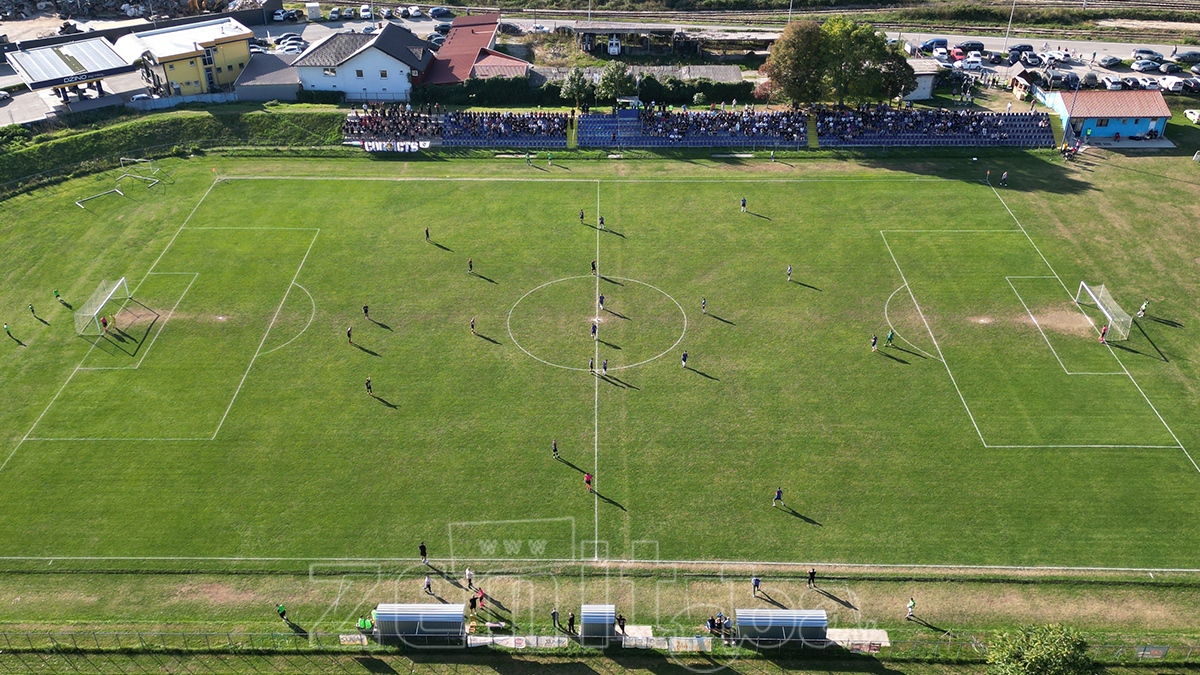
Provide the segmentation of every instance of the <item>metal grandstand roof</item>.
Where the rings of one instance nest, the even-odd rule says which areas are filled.
[[[11,52],[7,57],[24,82],[32,89],[42,89],[97,80],[109,76],[133,71],[135,67],[119,56],[111,43],[106,38],[93,38],[64,44]]]

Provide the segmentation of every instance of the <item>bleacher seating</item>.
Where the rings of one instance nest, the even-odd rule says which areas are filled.
[[[779,113],[702,111],[677,113],[660,109],[620,110],[616,115],[600,114],[582,116],[579,120],[577,140],[580,147],[631,147],[654,148],[690,147],[807,147],[807,116],[802,112],[783,112]]]
[[[820,147],[937,147],[1013,146],[1020,147],[1054,147],[1054,140],[1048,113],[999,113],[959,110],[903,110],[879,106],[852,110],[821,110],[814,113]]]
[[[443,128],[442,143],[443,147],[514,147],[531,150],[565,148],[567,144],[567,133],[570,116],[557,113],[479,113],[454,112],[443,115]]]

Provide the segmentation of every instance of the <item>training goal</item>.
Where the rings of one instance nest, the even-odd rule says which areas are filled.
[[[106,306],[111,301],[119,301],[124,302],[132,297],[127,286],[126,279],[123,277],[116,281],[102,281],[99,286],[75,314],[76,331],[78,335],[91,334],[94,328],[94,334],[100,334],[105,330],[101,320],[105,315]],[[114,315],[116,310],[111,310]]]
[[[1075,300],[1078,305],[1088,304],[1096,306],[1106,317],[1109,327],[1106,339],[1116,339],[1123,340],[1128,339],[1132,324],[1132,317],[1122,309],[1108,291],[1104,285],[1096,286],[1091,286],[1081,281]]]

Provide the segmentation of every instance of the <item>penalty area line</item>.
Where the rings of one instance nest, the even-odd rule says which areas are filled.
[[[293,286],[297,285],[296,281],[308,257],[320,234],[320,229],[316,228],[313,238],[293,277],[270,322],[235,391],[210,440],[215,440],[236,400],[245,381],[255,362],[260,355],[262,347],[269,335],[290,293]]]

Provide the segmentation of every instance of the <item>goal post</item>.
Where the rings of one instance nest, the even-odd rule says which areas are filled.
[[[1132,326],[1132,317],[1121,308],[1103,284],[1099,286],[1090,286],[1085,282],[1081,282],[1075,298],[1076,304],[1093,304],[1102,312],[1108,321],[1108,331],[1106,338],[1124,340],[1128,339]]]
[[[105,307],[111,300],[117,299],[123,301],[132,297],[127,286],[126,279],[123,277],[116,281],[103,280],[94,292],[74,315],[77,334],[81,335],[89,333],[93,328],[98,335],[104,331],[100,321]]]

